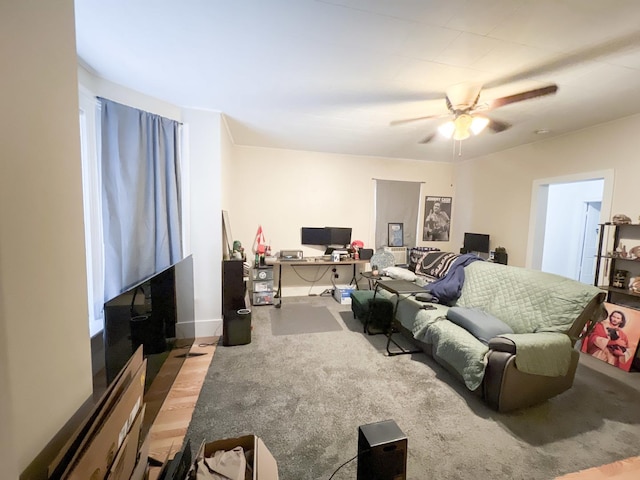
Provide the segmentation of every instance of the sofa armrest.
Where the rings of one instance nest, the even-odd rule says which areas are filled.
[[[535,333],[507,334],[499,336],[513,342],[516,350],[516,364],[518,369],[526,373],[553,377],[565,375],[569,366],[573,346],[570,337],[564,333],[548,332],[539,332]]]
[[[503,337],[494,337],[489,340],[488,346],[490,350],[508,353],[514,355],[516,354],[516,344],[510,339]]]

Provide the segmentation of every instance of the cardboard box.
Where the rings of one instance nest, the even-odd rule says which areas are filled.
[[[345,304],[350,305],[351,301],[350,293],[357,288],[353,285],[336,285],[334,289],[333,295],[336,301],[341,304]]]
[[[146,406],[143,404],[134,421],[129,432],[126,436],[115,458],[106,480],[130,480],[137,460],[140,435],[142,424],[144,418]]]
[[[144,480],[148,478],[149,470],[150,435],[147,433],[139,448],[136,464],[132,474],[129,480]]]
[[[114,407],[136,373],[143,364],[143,349],[141,345],[132,356],[107,389],[90,413],[68,441],[48,468],[49,479],[57,480],[69,474],[72,465],[76,463],[79,457]]]
[[[115,405],[81,454],[68,475],[64,475],[62,479],[75,480],[85,480],[95,478],[105,478],[123,442],[143,404],[143,399],[147,362],[145,358],[142,364],[127,386]]]
[[[192,469],[195,469],[195,464],[204,458],[212,457],[216,451],[221,450],[228,451],[238,446],[242,447],[244,451],[253,450],[253,463],[252,467],[253,475],[253,480],[279,480],[277,463],[271,453],[260,438],[254,435],[248,435],[236,438],[224,439],[208,443],[203,442],[196,456]]]

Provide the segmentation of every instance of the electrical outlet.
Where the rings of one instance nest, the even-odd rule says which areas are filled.
[[[340,277],[339,276],[336,272],[336,274],[334,274],[334,278],[336,279]]]

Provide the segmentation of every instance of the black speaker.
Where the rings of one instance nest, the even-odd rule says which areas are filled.
[[[495,252],[494,255],[494,262],[500,264],[507,265],[508,261],[508,254],[505,252]]]
[[[367,249],[363,248],[359,250],[359,258],[363,260],[370,260],[373,255],[374,251],[373,249]]]
[[[246,308],[245,295],[245,287],[243,277],[244,265],[242,260],[224,260],[222,271],[222,311],[223,315],[229,311],[234,312],[238,310]]]
[[[407,440],[405,435],[392,419],[360,426],[358,436],[357,480],[406,480]]]

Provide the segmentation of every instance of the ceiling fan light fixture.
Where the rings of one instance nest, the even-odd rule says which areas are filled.
[[[450,139],[453,135],[455,130],[455,125],[453,121],[448,121],[438,127],[438,132],[443,136],[446,138]]]
[[[487,117],[477,116],[473,118],[470,128],[474,135],[476,135],[483,131],[487,126],[489,124],[489,120]]]
[[[470,128],[474,119],[468,114],[464,113],[456,117],[454,120],[455,129],[453,135],[454,140],[463,140],[470,137]]]

